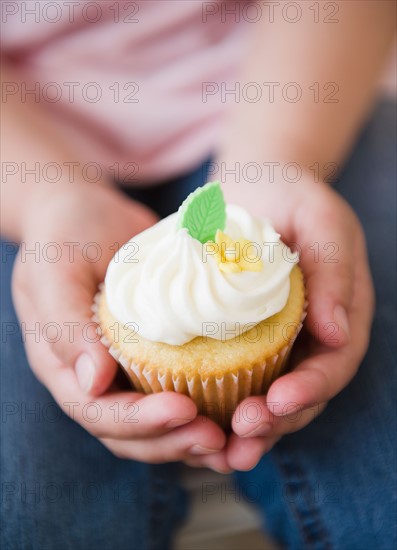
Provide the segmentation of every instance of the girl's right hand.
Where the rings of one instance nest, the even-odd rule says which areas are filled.
[[[211,421],[197,416],[196,405],[187,396],[171,392],[158,393],[146,396],[132,391],[120,391],[113,382],[118,366],[98,339],[91,309],[98,284],[104,280],[107,266],[117,248],[134,235],[149,227],[157,221],[154,213],[142,205],[126,198],[112,188],[81,185],[62,193],[58,193],[32,200],[23,223],[22,241],[13,272],[13,296],[16,310],[23,329],[26,352],[32,369],[39,380],[47,387],[62,410],[100,440],[115,456],[152,463],[183,460],[193,456],[218,452],[224,447],[226,439],[222,430]]]

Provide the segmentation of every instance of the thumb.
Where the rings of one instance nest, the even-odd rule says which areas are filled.
[[[349,312],[352,300],[354,276],[354,252],[352,244],[345,236],[334,230],[332,241],[319,238],[319,254],[313,254],[313,247],[301,256],[301,265],[305,274],[308,299],[308,308],[306,325],[312,334],[318,341],[327,346],[339,347],[348,343],[350,339]]]
[[[74,265],[72,270],[59,268],[55,269],[42,280],[47,281],[45,285],[37,285],[37,290],[33,299],[38,319],[42,327],[46,327],[47,336],[53,329],[54,333],[54,338],[47,338],[54,353],[61,362],[74,370],[81,389],[87,394],[98,396],[104,393],[112,383],[117,370],[117,365],[106,348],[100,341],[100,335],[97,329],[97,323],[92,320],[92,305],[97,288],[94,276],[85,265]]]

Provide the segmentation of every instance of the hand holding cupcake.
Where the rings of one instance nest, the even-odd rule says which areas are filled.
[[[104,343],[123,367],[136,389],[142,392],[177,391],[190,396],[196,402],[199,412],[227,427],[239,402],[249,396],[265,393],[274,379],[284,371],[288,354],[300,329],[305,307],[304,286],[297,256],[281,240],[268,221],[254,218],[237,205],[225,205],[220,185],[215,182],[198,189],[187,198],[178,211],[137,236],[122,247],[109,264],[104,285],[96,300],[96,316],[101,328]]]

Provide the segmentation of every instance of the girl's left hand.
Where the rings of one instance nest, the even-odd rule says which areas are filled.
[[[370,331],[374,308],[374,294],[367,257],[364,235],[359,221],[351,208],[338,194],[325,184],[313,183],[309,179],[296,185],[279,182],[270,187],[264,198],[263,187],[258,185],[252,193],[245,193],[251,203],[245,204],[252,214],[266,216],[272,220],[285,242],[298,244],[301,252],[300,264],[304,272],[309,305],[305,327],[310,337],[304,348],[304,354],[291,372],[281,377],[273,383],[267,395],[249,397],[240,404],[233,417],[232,432],[225,447],[221,452],[208,456],[191,459],[188,463],[193,466],[204,466],[223,472],[252,469],[283,435],[300,430],[308,424],[325,408],[326,404],[348,384],[356,373],[368,347]],[[251,421],[243,411],[247,411],[250,404],[255,412],[255,420]],[[241,205],[241,190],[238,201]]]

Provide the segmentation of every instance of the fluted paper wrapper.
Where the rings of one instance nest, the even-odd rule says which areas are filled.
[[[225,428],[230,427],[231,419],[238,404],[248,396],[265,394],[274,380],[283,374],[294,342],[299,333],[306,314],[306,303],[300,324],[295,334],[279,352],[260,364],[253,364],[246,368],[236,370],[236,372],[225,373],[222,377],[216,376],[207,376],[203,378],[198,374],[191,378],[181,373],[176,374],[170,369],[163,373],[158,372],[156,368],[149,368],[139,364],[138,358],[134,360],[127,356],[105,336],[101,334],[101,342],[108,348],[110,353],[122,367],[136,390],[145,394],[167,391],[174,391],[190,396],[197,406],[199,413],[210,418]],[[100,322],[97,314],[100,292],[96,295],[93,309],[94,313],[93,320],[98,323]]]

